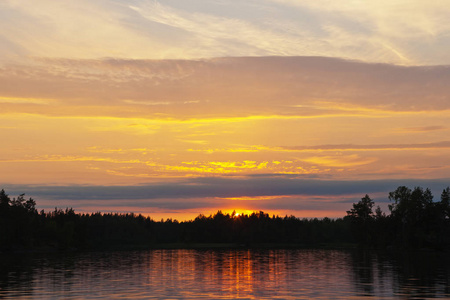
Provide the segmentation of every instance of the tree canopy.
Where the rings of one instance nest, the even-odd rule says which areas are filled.
[[[374,211],[375,203],[368,194],[352,205],[344,218],[333,219],[325,218],[300,219],[294,216],[270,216],[262,211],[245,214],[226,214],[219,210],[216,214],[207,216],[201,214],[193,220],[180,222],[170,219],[155,221],[149,217],[133,214],[102,213],[78,214],[71,208],[59,209],[50,212],[36,211],[36,202],[31,198],[26,199],[24,194],[11,199],[4,190],[0,190],[0,251],[19,251],[38,250],[42,251],[98,249],[141,247],[157,247],[174,244],[184,247],[201,244],[224,244],[245,247],[268,245],[277,246],[314,247],[326,245],[344,245],[352,244],[368,247],[427,248],[448,249],[450,245],[450,220],[449,216],[450,188],[443,189],[440,201],[433,201],[431,190],[418,187],[412,189],[402,186],[389,193],[389,214],[383,213],[378,205]]]

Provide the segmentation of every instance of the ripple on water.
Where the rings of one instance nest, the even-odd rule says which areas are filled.
[[[227,299],[231,298],[246,299],[356,299],[363,297],[380,299],[385,298],[417,298],[450,297],[449,278],[450,269],[448,260],[432,261],[425,262],[425,268],[414,265],[418,257],[397,259],[366,251],[281,249],[271,250],[230,250],[161,250],[118,252],[99,252],[52,256],[22,257],[11,257],[6,260],[2,259],[0,275],[0,298],[45,299],[57,298],[76,299],[126,299],[130,298],[141,299]]]

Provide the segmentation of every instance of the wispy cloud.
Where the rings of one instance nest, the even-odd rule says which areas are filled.
[[[400,151],[409,150],[434,149],[446,149],[450,148],[450,141],[444,141],[440,142],[427,143],[407,144],[380,144],[368,145],[346,144],[307,146],[300,146],[284,147],[276,148],[273,150],[299,151],[389,151],[396,150]]]
[[[441,131],[446,130],[449,128],[445,126],[424,126],[422,127],[414,127],[402,128],[401,130],[405,132],[424,132],[437,131]]]
[[[446,48],[450,27],[446,21],[450,12],[444,1],[424,2],[420,0],[384,1],[371,2],[363,1],[344,3],[325,0],[308,2],[285,0],[249,1],[212,1],[198,0],[187,2],[143,0],[117,1],[84,0],[55,3],[49,0],[41,0],[39,5],[30,5],[24,1],[4,0],[0,12],[0,39],[2,59],[10,60],[14,58],[18,61],[27,56],[60,58],[95,59],[105,57],[150,59],[179,58],[186,59],[212,57],[239,56],[297,55],[338,57],[365,61],[414,65],[450,64],[450,57]]]
[[[54,115],[81,114],[134,117],[187,118],[252,117],[256,118],[333,117],[345,117],[386,118],[402,114],[431,114],[450,109],[450,102],[446,100],[450,90],[447,83],[450,78],[450,67],[403,67],[375,64],[368,64],[335,59],[312,57],[265,57],[261,58],[229,58],[193,61],[169,60],[164,61],[132,60],[38,60],[36,64],[24,65],[16,64],[1,67],[0,80],[0,99],[8,99],[9,111]],[[44,108],[12,105],[20,103],[42,103],[55,104]],[[432,126],[444,126],[438,123]]]
[[[341,156],[314,156],[303,159],[306,162],[313,164],[323,165],[331,167],[338,167],[336,168],[345,167],[354,167],[373,163],[378,160],[375,157],[363,158],[355,154],[350,155]]]
[[[24,98],[16,98],[4,97],[0,97],[0,105],[1,103],[8,104],[31,104],[44,105],[48,105],[57,101],[54,100],[46,99]]]
[[[289,6],[299,13],[306,12],[315,17],[318,22],[312,22],[313,26],[322,29],[327,35],[322,38],[339,47],[341,51],[341,57],[351,57],[355,58],[361,55],[365,59],[369,58],[375,61],[394,62],[405,64],[440,64],[443,60],[447,60],[446,55],[441,50],[447,40],[450,27],[444,20],[450,11],[446,2],[435,2],[431,3],[418,0],[412,1],[405,0],[397,1],[382,1],[370,2],[364,1],[344,2],[346,3],[326,0],[315,1],[306,3],[292,0],[271,0],[271,2]]]
[[[245,147],[227,148],[217,148],[213,149],[209,148],[199,149],[188,149],[188,151],[209,153],[222,152],[228,152],[232,153],[237,152],[302,152],[325,152],[348,151],[352,152],[367,151],[397,151],[431,149],[445,149],[450,148],[450,141],[440,141],[442,142],[405,144],[369,144],[365,145],[361,144],[337,144],[321,145],[299,146],[280,146],[272,147],[274,146],[253,145]],[[446,127],[440,126],[429,126],[431,127],[419,128],[408,128],[404,131],[421,132],[434,131],[438,131],[446,129]]]

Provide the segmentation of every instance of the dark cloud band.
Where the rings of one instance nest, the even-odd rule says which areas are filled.
[[[165,199],[221,198],[294,195],[305,196],[327,196],[331,197],[349,195],[361,195],[375,193],[386,193],[401,185],[429,187],[437,196],[446,186],[450,185],[450,179],[421,180],[417,179],[375,180],[352,181],[305,179],[288,176],[271,176],[267,175],[242,178],[198,178],[175,182],[166,182],[155,184],[132,186],[87,186],[81,185],[61,186],[7,185],[3,186],[9,195],[24,193],[37,199],[42,198],[56,200],[82,200],[97,201],[120,200],[148,200],[152,202],[161,201]]]

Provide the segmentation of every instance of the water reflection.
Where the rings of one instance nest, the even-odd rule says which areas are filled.
[[[395,296],[410,299],[418,299],[442,297],[450,297],[450,291],[449,281],[450,275],[450,261],[446,253],[436,252],[419,252],[383,253],[364,251],[354,251],[351,256],[352,260],[351,264],[353,269],[353,280],[358,291],[358,296],[366,296],[377,295],[385,297]]]
[[[419,298],[450,297],[449,282],[450,264],[446,255],[434,253],[419,253],[395,255],[364,251],[310,250],[154,250],[150,251],[85,253],[74,255],[21,257],[17,256],[3,257],[0,261],[0,298],[13,298],[18,297],[34,299],[39,298],[106,298],[119,299],[123,298],[208,299],[240,298],[245,299],[348,299],[353,297],[392,298]]]

